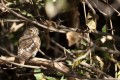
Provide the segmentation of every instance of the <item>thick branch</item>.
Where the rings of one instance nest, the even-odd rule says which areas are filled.
[[[64,62],[56,62],[54,61],[41,58],[33,58],[26,62],[27,65],[23,65],[16,63],[14,63],[15,59],[15,57],[6,57],[2,56],[1,58],[0,56],[0,64],[5,65],[8,63],[10,63],[14,65],[19,66],[33,68],[37,68],[46,67],[48,69],[52,69],[56,71],[58,71],[65,74],[65,75],[70,77],[71,75],[71,77],[84,78],[82,77],[79,75],[78,75],[72,71],[66,66],[62,63]],[[29,66],[32,65],[34,66]]]
[[[78,75],[70,70],[68,67],[63,64],[63,62],[56,62],[49,60],[41,58],[34,58],[30,59],[27,63],[28,64],[23,66],[23,67],[36,68],[41,68],[41,66],[43,66],[47,68],[52,68],[50,69],[56,70],[65,74],[65,75],[71,77],[69,76],[79,78],[85,78],[80,76],[81,75]],[[15,57],[2,57],[4,56],[0,57],[0,64],[4,64],[9,63],[19,66],[21,64],[14,63],[15,59]],[[109,78],[113,78],[112,77],[98,69],[95,68],[86,63],[82,62],[81,61],[80,65],[84,66],[94,71],[95,72],[97,72]],[[35,66],[30,66],[30,65],[34,65]]]

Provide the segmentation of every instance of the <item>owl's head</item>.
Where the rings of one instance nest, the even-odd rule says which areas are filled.
[[[29,27],[31,28],[27,28],[24,33],[24,35],[39,35],[39,29],[36,27]]]

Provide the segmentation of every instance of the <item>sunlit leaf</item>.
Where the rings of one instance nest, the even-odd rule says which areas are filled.
[[[34,69],[34,72],[41,72],[41,69]]]
[[[90,30],[95,30],[96,28],[96,24],[94,20],[92,19],[86,24]]]
[[[106,36],[104,36],[100,39],[102,43],[105,43],[106,41]]]
[[[88,12],[87,19],[88,19],[87,24],[86,24],[91,31],[94,30],[96,30],[96,22],[93,18],[93,16],[89,13]]]
[[[81,40],[81,44],[85,46],[88,44],[82,39]]]
[[[6,6],[10,6],[14,4],[10,2],[7,2]]]
[[[79,66],[79,65],[81,61],[82,60],[76,60],[78,61],[74,61],[72,66],[73,68]]]
[[[107,34],[107,38],[108,40],[112,40],[114,38],[112,36],[108,35]]]
[[[120,78],[120,70],[117,74],[117,78]]]
[[[10,30],[10,32],[15,32],[25,24],[23,23],[16,24],[16,22],[14,22],[11,27]]]
[[[21,14],[28,16],[28,17],[32,17],[33,19],[33,15],[29,13],[24,10],[20,12],[23,13]]]
[[[95,56],[96,60],[98,60],[101,70],[103,69],[104,63],[100,57],[99,56]]]
[[[67,65],[72,65],[72,61],[68,60],[65,61],[69,64]]]
[[[39,72],[41,72],[41,70],[39,69],[35,69],[34,72],[35,74],[34,75],[36,79],[37,80],[47,80],[45,79],[44,78],[44,74]]]
[[[53,77],[50,77],[46,76],[46,78],[45,76],[46,80],[58,80]]]

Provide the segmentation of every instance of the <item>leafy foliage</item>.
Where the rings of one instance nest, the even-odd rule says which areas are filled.
[[[0,61],[0,80],[11,80],[77,80],[83,78],[90,79],[95,78],[97,79],[102,78],[100,79],[108,78],[106,79],[115,78],[119,78],[120,72],[120,45],[119,47],[120,42],[120,38],[119,27],[120,23],[119,16],[119,0],[90,0],[1,0],[0,7],[0,24],[0,56],[1,54]],[[42,42],[41,47],[41,51],[39,51],[36,57],[26,61],[26,65],[30,63],[31,64],[27,66],[23,65],[21,69],[17,63],[16,65],[14,59],[8,57],[15,57],[17,54],[18,41],[21,35],[23,34],[24,30],[33,25],[39,28],[40,32],[40,37]],[[38,60],[35,62],[37,56]],[[33,59],[33,61],[30,60]],[[40,69],[35,69],[38,68]]]

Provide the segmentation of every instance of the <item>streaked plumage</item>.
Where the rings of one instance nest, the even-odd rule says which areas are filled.
[[[24,64],[25,62],[26,61],[32,57],[34,57],[38,51],[40,47],[41,43],[40,39],[38,35],[39,35],[39,31],[38,28],[34,27],[29,27],[31,28],[27,28],[25,31],[23,35],[19,40],[18,52],[18,56],[17,57],[19,58],[19,62],[20,64]]]

